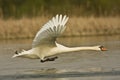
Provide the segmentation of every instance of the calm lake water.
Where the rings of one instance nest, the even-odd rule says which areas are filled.
[[[118,35],[116,36],[102,36],[82,37],[75,37],[59,38],[57,41],[62,44],[68,46],[72,47],[77,46],[84,46],[91,45],[89,46],[98,45],[104,45],[107,49],[108,47],[108,51],[103,52],[101,51],[88,51],[72,52],[68,54],[62,54],[58,55],[59,58],[52,62],[40,63],[40,62],[37,58],[36,60],[23,58],[15,58],[13,59],[11,58],[16,50],[26,49],[26,50],[31,48],[32,39],[27,40],[23,39],[19,40],[0,40],[0,80],[120,80],[120,36]]]

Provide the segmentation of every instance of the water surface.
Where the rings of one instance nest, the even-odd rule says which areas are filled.
[[[13,59],[11,58],[15,51],[17,50],[26,49],[26,50],[31,48],[31,46],[32,40],[30,39],[24,40],[26,39],[12,40],[1,40],[0,43],[0,80],[44,80],[87,80],[85,79],[90,80],[120,80],[120,36],[94,36],[90,37],[76,37],[58,38],[57,40],[58,42],[67,46],[73,47],[76,46],[84,46],[91,45],[89,46],[98,45],[103,45],[108,48],[108,51],[103,52],[101,51],[88,51],[72,52],[68,54],[62,54],[58,55],[59,58],[52,62],[40,63],[40,61],[38,59],[34,60],[22,58],[17,58]]]

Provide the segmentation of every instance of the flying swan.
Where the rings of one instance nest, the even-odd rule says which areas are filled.
[[[56,42],[56,38],[60,36],[66,28],[66,26],[65,25],[69,18],[65,15],[64,16],[60,15],[57,15],[54,17],[45,24],[41,29],[42,30],[39,30],[34,39],[32,45],[32,49],[25,51],[27,50],[24,50],[21,52],[20,53],[16,51],[12,58],[18,57],[22,57],[34,59],[40,59],[41,62],[51,61],[55,61],[54,60],[58,58],[56,57],[49,58],[51,57],[48,57],[56,54],[58,54],[68,52],[76,51],[85,50],[91,50],[104,51],[107,49],[102,46],[98,46],[84,47],[67,47],[63,45],[59,44]]]

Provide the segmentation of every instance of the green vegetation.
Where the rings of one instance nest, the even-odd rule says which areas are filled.
[[[77,16],[115,16],[120,14],[120,0],[0,0],[0,17],[3,18],[8,18],[12,17],[13,18],[30,17],[42,16],[51,15],[60,14],[58,13],[66,14],[72,16],[76,15]]]

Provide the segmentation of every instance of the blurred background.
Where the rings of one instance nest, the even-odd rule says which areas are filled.
[[[119,16],[120,12],[120,0],[114,0],[116,1],[110,0],[63,0],[65,1],[57,0],[9,0],[11,1],[7,0],[0,0],[0,17],[5,18],[12,18],[10,17],[14,18],[29,17],[29,18],[33,17],[42,16],[46,16],[58,14],[60,13],[69,15],[70,16],[98,16],[96,17],[103,16]]]
[[[107,35],[120,34],[120,18],[119,20],[120,14],[120,0],[77,0],[63,0],[65,1],[57,0],[0,0],[0,38],[3,39],[23,38],[33,38],[34,36],[41,26],[42,26],[49,20],[54,16],[57,14],[64,14],[70,17],[70,18],[67,24],[68,27],[67,28],[65,34],[62,35],[65,36],[76,36],[103,35]]]

